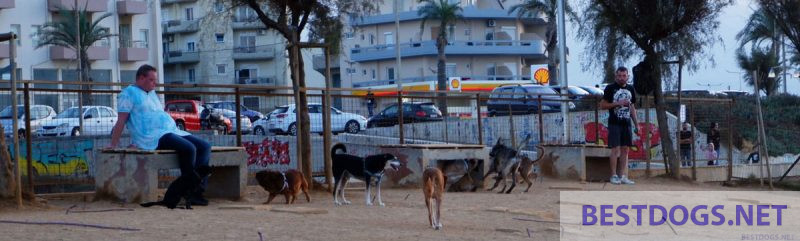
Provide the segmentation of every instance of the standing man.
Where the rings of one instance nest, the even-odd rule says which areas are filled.
[[[376,105],[374,95],[371,91],[367,93],[367,104],[368,112],[369,116],[367,117],[372,117],[374,113],[374,109]]]
[[[693,139],[692,133],[689,128],[690,127],[688,122],[683,122],[682,129],[680,133],[680,153],[682,166],[692,166],[692,158],[691,152],[692,154],[691,146]]]
[[[201,177],[196,170],[208,167],[211,146],[208,142],[193,136],[189,133],[178,129],[174,120],[164,111],[164,107],[155,91],[157,76],[157,72],[155,68],[149,65],[143,65],[137,70],[135,83],[123,89],[117,98],[118,108],[118,120],[112,130],[110,148],[114,148],[118,146],[121,134],[126,125],[130,133],[131,143],[130,147],[147,150],[162,149],[176,150],[182,177],[200,185],[200,188],[195,192],[190,194],[189,201],[193,205],[207,206],[208,202],[202,195],[206,187],[207,177]]]
[[[628,155],[629,147],[633,146],[633,141],[631,127],[633,127],[633,132],[638,133],[636,121],[636,111],[634,107],[636,97],[634,88],[627,83],[629,78],[628,71],[626,67],[619,67],[615,72],[615,83],[610,84],[605,88],[603,98],[600,103],[600,108],[609,110],[608,125],[608,145],[611,149],[610,159],[611,175],[610,183],[615,184],[635,184],[626,175],[627,171]],[[620,173],[621,177],[616,174]]]

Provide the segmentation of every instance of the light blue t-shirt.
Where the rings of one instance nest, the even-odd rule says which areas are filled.
[[[129,113],[129,117],[126,124],[132,140],[132,144],[136,145],[139,149],[152,150],[156,149],[159,139],[164,135],[168,133],[173,133],[182,136],[190,135],[190,133],[178,129],[175,122],[165,110],[159,98],[154,91],[146,92],[140,88],[134,85],[130,85],[121,91],[117,99],[118,112],[123,113]]]

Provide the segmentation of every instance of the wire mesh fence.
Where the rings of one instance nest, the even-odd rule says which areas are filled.
[[[491,92],[405,92],[338,89],[329,89],[330,103],[326,103],[324,89],[310,87],[307,91],[312,171],[316,177],[324,174],[324,131],[329,127],[333,135],[332,141],[351,144],[353,154],[364,155],[375,151],[383,144],[480,144],[490,146],[503,139],[504,143],[524,144],[526,150],[534,150],[536,145],[575,144],[580,145],[608,145],[608,110],[599,109],[600,96],[560,96],[545,86],[512,85],[499,87]],[[20,135],[20,164],[25,181],[29,172],[37,193],[87,191],[93,190],[96,151],[109,145],[111,129],[117,120],[117,96],[123,84],[28,81],[19,86],[20,129],[14,130],[11,125],[9,89],[0,89],[3,123],[5,136]],[[263,169],[286,170],[299,168],[297,134],[301,133],[292,89],[242,85],[165,85],[158,89],[165,110],[175,122],[176,126],[217,146],[242,146],[248,154],[247,164],[251,174]],[[713,176],[710,180],[723,180],[729,178],[746,178],[753,175],[759,162],[755,149],[754,128],[750,111],[733,115],[733,110],[753,107],[724,98],[685,98],[679,102],[674,98],[665,99],[668,132],[660,132],[653,98],[641,98],[636,105],[639,125],[629,155],[632,169],[652,169],[654,176],[667,171],[663,141],[669,141],[691,176],[696,177],[698,170]],[[800,131],[787,128],[767,118],[766,131],[772,136],[796,136]],[[163,170],[159,173],[164,183],[178,174],[178,170]],[[127,134],[123,133],[122,145],[129,143]],[[682,122],[687,122],[686,133],[681,133]],[[330,115],[330,124],[325,126],[325,115]],[[30,121],[21,118],[30,112]],[[564,108],[568,109],[566,119],[562,113]],[[790,147],[776,147],[782,151]]]

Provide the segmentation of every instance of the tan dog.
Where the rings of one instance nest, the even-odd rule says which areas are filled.
[[[520,155],[520,161],[513,164],[512,169],[517,171],[521,177],[523,183],[527,183],[528,184],[527,188],[522,192],[526,194],[534,183],[530,180],[536,178],[537,174],[532,173],[533,167],[535,163],[541,160],[544,155],[544,150],[541,146],[536,146],[538,154],[537,160],[532,160],[526,155]]]
[[[303,177],[303,172],[292,169],[285,172],[285,173],[276,171],[268,170],[259,171],[255,176],[257,183],[269,193],[269,199],[263,204],[268,204],[279,194],[283,194],[286,199],[286,204],[294,203],[301,191],[305,193],[305,196],[308,202],[310,202],[309,191],[308,193],[309,186]]]
[[[423,171],[423,193],[425,198],[425,202],[428,210],[428,215],[430,226],[436,230],[441,229],[443,225],[441,224],[440,217],[440,210],[446,183],[443,173],[437,168],[428,167]],[[431,202],[435,200],[435,214]]]

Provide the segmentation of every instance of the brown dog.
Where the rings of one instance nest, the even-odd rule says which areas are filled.
[[[305,196],[308,202],[310,202],[309,191],[308,193],[309,186],[303,177],[303,172],[292,169],[285,172],[285,173],[276,171],[268,170],[259,171],[255,176],[257,183],[269,193],[269,199],[263,204],[268,204],[279,194],[283,194],[286,199],[286,204],[294,203],[301,191],[305,193]]]
[[[534,183],[530,179],[534,179],[538,176],[536,173],[532,173],[533,168],[535,163],[541,160],[544,155],[544,150],[540,147],[536,147],[539,148],[539,154],[536,160],[531,160],[528,156],[524,155],[520,155],[520,161],[513,164],[512,170],[516,169],[518,173],[521,177],[523,183],[527,183],[528,184],[527,188],[522,192],[526,194]]]
[[[441,224],[440,217],[440,210],[446,183],[443,173],[437,168],[428,167],[423,171],[423,193],[425,198],[425,202],[428,210],[429,224],[436,230],[441,229],[443,225]],[[431,202],[435,200],[435,214]]]

